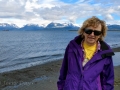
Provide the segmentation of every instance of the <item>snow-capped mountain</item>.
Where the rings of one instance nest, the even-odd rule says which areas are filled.
[[[14,24],[2,23],[0,23],[0,27],[13,27],[18,28],[18,26]]]
[[[107,26],[109,31],[110,30],[120,30],[120,25],[115,24],[111,25],[109,24]]]
[[[44,28],[44,26],[42,24],[41,26],[37,24],[27,24],[25,25],[18,30],[40,30]]]
[[[71,23],[54,23],[53,22],[49,23],[46,27],[47,28],[77,28],[77,26],[76,26]]]
[[[75,29],[73,30],[78,29],[78,26],[74,25],[71,23],[54,23],[52,22],[47,25],[47,26],[43,24],[40,25],[36,24],[27,24],[20,28],[16,25],[14,24],[0,23],[0,30],[43,30],[48,29],[46,30],[51,29],[57,29],[55,30],[64,29],[68,30]]]
[[[14,24],[3,23],[0,23],[0,30],[12,30],[20,28],[16,25]]]

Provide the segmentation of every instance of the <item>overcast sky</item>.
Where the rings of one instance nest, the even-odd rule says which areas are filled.
[[[71,22],[78,25],[81,25],[84,20],[92,16],[96,16],[100,18],[101,19],[105,20],[107,24],[120,24],[120,0],[0,0],[0,23],[9,23],[9,24],[13,23],[20,27],[26,24],[31,24],[29,23],[38,24],[47,24],[51,22],[59,22],[61,23],[68,22],[66,23]]]

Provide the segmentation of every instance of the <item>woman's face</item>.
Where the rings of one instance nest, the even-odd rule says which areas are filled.
[[[100,24],[96,27],[90,26],[86,28],[85,29],[83,34],[85,38],[84,41],[89,45],[93,45],[97,42],[100,37],[101,33],[101,24]],[[94,31],[95,31],[95,32],[94,33]]]

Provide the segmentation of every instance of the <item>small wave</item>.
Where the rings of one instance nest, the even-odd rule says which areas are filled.
[[[37,65],[37,64],[41,64],[51,61],[61,59],[61,58],[63,54],[53,54],[51,55],[45,55],[39,56],[27,57],[23,58],[22,56],[22,58],[18,58],[11,60],[9,60],[11,61],[6,64],[1,66],[0,67],[0,72],[5,72],[15,70],[24,68]],[[4,60],[3,62],[5,63]]]
[[[120,47],[120,43],[116,43],[118,44],[112,44],[111,46],[112,48],[116,48]]]
[[[21,60],[25,59],[27,60],[30,59],[35,59],[39,58],[40,59],[44,59],[45,57],[45,59],[52,56],[54,57],[55,56],[62,56],[64,54],[51,54],[53,55],[48,55],[36,56],[29,57],[23,58],[19,58],[15,59],[15,61],[18,60],[23,59]]]
[[[50,55],[53,56],[62,56],[64,54],[53,54],[55,55]]]
[[[28,59],[30,59],[41,58],[47,57],[49,55],[45,55],[41,56],[35,56],[27,58]]]
[[[0,63],[7,61],[9,59],[2,59],[1,58]]]

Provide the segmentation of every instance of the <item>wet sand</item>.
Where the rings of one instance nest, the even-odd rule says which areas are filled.
[[[55,61],[49,62],[44,64],[31,67],[19,70],[11,71],[12,72],[1,73],[0,76],[0,90],[57,90],[57,86],[56,83],[58,79],[60,67],[61,67],[62,60],[57,60]],[[120,66],[116,66],[114,67],[115,73],[115,90],[120,90]],[[120,52],[120,48],[114,48],[113,51],[118,52]]]

